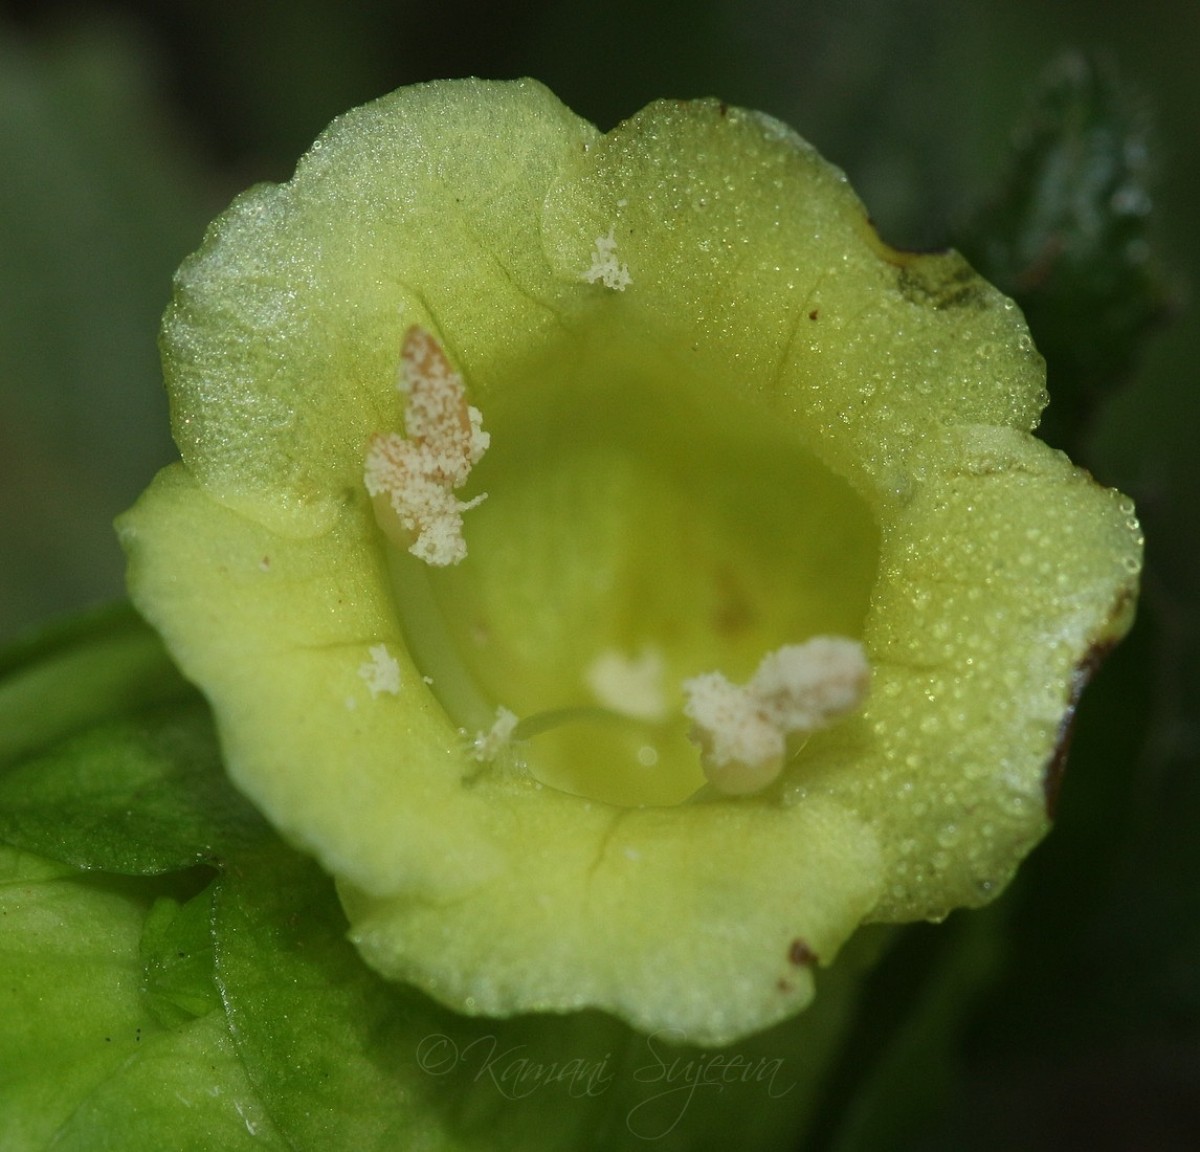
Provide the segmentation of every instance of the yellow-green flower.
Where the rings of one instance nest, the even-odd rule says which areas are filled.
[[[1086,670],[1130,623],[1141,553],[1133,507],[1029,435],[1046,400],[1043,366],[1018,312],[953,253],[912,256],[881,243],[844,177],[778,121],[713,102],[656,104],[604,136],[535,84],[468,81],[409,88],[341,118],[319,139],[288,185],[257,187],[238,199],[180,271],[162,342],[181,463],[164,471],[122,523],[134,599],[213,703],[231,775],[282,831],[337,877],[356,943],[370,964],[472,1014],[602,1007],[647,1030],[671,1028],[702,1044],[728,1041],[794,1013],[813,997],[813,975],[863,922],[930,918],[993,898],[1047,827],[1046,792]]]

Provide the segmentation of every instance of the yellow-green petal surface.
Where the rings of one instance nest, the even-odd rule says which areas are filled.
[[[952,253],[915,257],[883,245],[842,175],[775,120],[712,103],[658,103],[603,137],[536,84],[465,81],[406,89],[335,121],[286,185],[256,188],[235,202],[180,271],[163,332],[164,357],[182,463],[163,472],[121,524],[134,599],[214,705],[231,776],[285,833],[337,876],[356,942],[370,964],[466,1012],[496,1014],[601,1006],[648,1030],[674,1028],[700,1044],[730,1041],[795,1012],[813,996],[813,958],[825,965],[863,921],[922,919],[992,898],[1047,827],[1045,788],[1087,667],[1129,625],[1141,553],[1133,507],[1029,435],[1045,402],[1043,367],[1018,312]],[[811,739],[768,792],[741,800],[687,799],[703,781],[678,708],[681,679],[716,668],[744,680],[767,650],[825,632],[861,638],[874,672],[866,711]],[[466,515],[467,561],[448,572],[420,572],[379,533],[361,479],[368,437],[403,426],[395,382],[401,339],[412,323],[431,330],[463,376],[493,442],[464,496],[488,495]],[[587,720],[586,670],[598,655],[658,652],[671,717],[652,727]],[[526,717],[564,707],[581,717],[480,765],[469,744],[495,704]],[[400,668],[399,692],[372,692],[361,669],[381,643]],[[620,277],[588,276],[607,251]]]

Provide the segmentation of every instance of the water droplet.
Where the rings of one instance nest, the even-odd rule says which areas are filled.
[[[953,824],[948,824],[938,831],[937,837],[937,841],[940,846],[947,849],[954,847],[959,842],[960,834],[958,827]]]

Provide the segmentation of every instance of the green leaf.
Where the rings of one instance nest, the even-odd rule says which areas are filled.
[[[280,1148],[246,1081],[233,1047],[213,979],[210,871],[194,868],[267,836],[265,826],[225,780],[208,711],[166,660],[154,635],[124,606],[47,630],[0,654],[0,704],[10,722],[0,787],[0,1146],[20,1152],[54,1149],[111,1150]]]
[[[31,632],[0,653],[0,768],[48,747],[98,721],[134,712],[147,706],[192,695],[158,639],[128,604],[119,604]]]
[[[212,884],[185,903],[166,896],[158,898],[151,907],[144,924],[140,945],[144,977],[143,990],[151,1011],[163,1026],[175,1026],[222,1008],[214,977],[214,953],[212,933],[212,907],[213,889]]]
[[[250,1089],[231,1042],[222,1011],[212,1011],[177,1026],[165,1026],[145,990],[145,971],[140,946],[154,902],[179,896],[179,879],[131,879],[84,875],[70,867],[0,845],[0,1146],[7,1152],[158,1152],[165,1148],[187,1152],[211,1152],[213,1148],[268,1150],[283,1148]]]
[[[123,604],[32,637],[0,655],[0,841],[83,868],[123,874],[157,874],[209,862],[262,835],[262,820],[225,779],[208,709],[170,663],[154,633]]]
[[[262,836],[263,822],[225,779],[208,709],[194,698],[184,703],[144,710],[129,718],[102,723],[0,774],[0,840],[80,867],[124,874],[156,874],[219,860],[240,845]]]

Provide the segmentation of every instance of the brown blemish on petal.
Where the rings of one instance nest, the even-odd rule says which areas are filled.
[[[794,990],[794,986],[788,981],[782,978],[777,981],[777,989],[782,993],[789,993]]]
[[[1044,770],[1043,777],[1043,787],[1044,803],[1048,819],[1052,821],[1056,818],[1058,801],[1075,726],[1076,705],[1082,686],[1076,692],[1073,680],[1071,701],[1060,724],[1053,753]]]
[[[1114,647],[1116,642],[1111,639],[1094,644],[1076,668],[1071,680],[1067,707],[1059,727],[1054,750],[1043,772],[1043,789],[1045,808],[1049,819],[1054,820],[1071,743],[1074,732],[1078,704],[1085,688]]]
[[[1131,625],[1136,598],[1136,585],[1130,585],[1121,590],[1111,608],[1101,637],[1092,644],[1074,671],[1069,689],[1067,707],[1060,725],[1054,749],[1043,773],[1043,790],[1045,806],[1048,818],[1054,820],[1073,733],[1078,703],[1086,686]]]
[[[716,602],[712,611],[711,623],[714,631],[723,636],[733,636],[743,632],[754,623],[754,611],[734,571],[723,566],[715,572],[714,581],[716,588]]]
[[[819,961],[817,955],[804,940],[797,938],[791,942],[788,951],[788,961],[796,967],[812,967]]]
[[[987,302],[985,286],[973,269],[958,254],[950,253],[943,257],[928,257],[899,267],[896,276],[897,289],[904,298],[915,305],[941,310],[965,307],[983,308]]]

